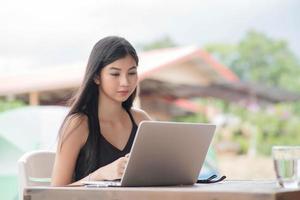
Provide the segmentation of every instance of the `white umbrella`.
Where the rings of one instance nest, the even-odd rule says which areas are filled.
[[[61,124],[68,111],[68,107],[56,106],[28,106],[19,108],[0,113],[0,155],[1,159],[0,170],[0,174],[17,174],[17,169],[16,162],[21,155],[25,152],[36,149],[40,149],[55,150],[58,132]]]

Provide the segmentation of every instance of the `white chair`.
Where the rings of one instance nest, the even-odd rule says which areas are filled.
[[[32,186],[49,186],[51,182],[51,176],[54,163],[55,156],[55,152],[49,151],[40,150],[38,151],[32,151],[24,154],[18,161],[19,186],[20,192],[19,190],[20,199],[24,198],[23,197],[23,191],[25,187]]]

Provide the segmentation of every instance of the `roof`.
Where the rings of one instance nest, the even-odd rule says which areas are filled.
[[[238,77],[226,67],[219,63],[211,56],[197,47],[190,46],[186,47],[180,47],[154,50],[147,52],[139,53],[140,61],[138,69],[139,70],[140,80],[148,78],[150,79],[166,81],[186,84],[203,85],[213,82],[233,82],[238,81]],[[43,68],[22,74],[6,75],[0,75],[1,82],[6,84],[0,84],[0,96],[27,93],[35,91],[47,91],[79,87],[83,77],[85,69],[85,65],[79,64],[76,66],[71,66],[52,68]]]
[[[252,102],[254,101],[260,104],[276,103],[281,102],[287,102],[300,101],[300,94],[294,91],[290,91],[279,88],[273,87],[259,83],[248,82],[220,83],[214,83],[210,85],[206,86],[180,85],[173,84],[160,81],[152,80],[145,80],[141,85],[141,94],[149,96],[153,95],[157,97],[160,96],[168,97],[172,97],[172,101],[175,99],[183,99],[195,97],[213,97],[225,100],[231,102]],[[193,106],[180,102],[180,104],[186,107],[192,108]],[[159,87],[159,90],[155,89]]]
[[[157,76],[156,72],[160,71],[165,68],[171,67],[173,68],[178,65],[184,69],[184,64],[194,64],[193,66],[204,69],[208,72],[213,73],[220,78],[227,81],[232,82],[238,81],[238,78],[233,72],[223,65],[215,60],[211,55],[201,49],[194,46],[190,46],[188,47],[181,47],[161,49],[154,50],[147,52],[141,54],[140,71],[140,76],[143,80],[143,78],[153,77]],[[206,73],[202,73],[202,76],[208,74]]]

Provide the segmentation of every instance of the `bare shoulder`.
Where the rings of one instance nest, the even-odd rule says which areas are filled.
[[[86,115],[80,114],[74,114],[76,115],[71,115],[67,117],[63,126],[61,130],[60,140],[61,142],[65,142],[67,141],[71,143],[76,143],[82,145],[86,142],[88,135],[89,130],[88,129],[88,118]]]
[[[133,116],[136,123],[138,124],[142,121],[149,121],[149,120],[151,121],[152,120],[148,113],[141,109],[137,108],[131,108],[131,112]]]

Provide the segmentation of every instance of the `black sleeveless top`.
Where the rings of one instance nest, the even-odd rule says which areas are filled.
[[[90,173],[99,168],[111,163],[119,158],[124,156],[130,152],[137,129],[137,124],[136,124],[130,111],[126,110],[130,118],[132,125],[132,129],[128,140],[123,150],[121,150],[114,146],[104,138],[100,131],[99,120],[97,118],[98,123],[97,124],[97,137],[92,137],[90,133],[88,136],[87,141],[80,151],[77,159],[74,174],[74,178],[73,176],[74,181],[78,181],[86,176]],[[88,148],[91,148],[91,142],[95,142],[97,149],[92,149],[97,153],[96,158],[88,162],[92,162],[92,167],[87,165],[88,161],[87,162],[87,157],[89,153]],[[97,141],[90,141],[95,140]]]

